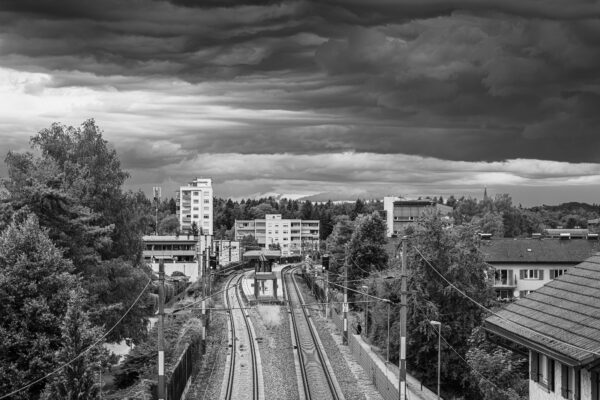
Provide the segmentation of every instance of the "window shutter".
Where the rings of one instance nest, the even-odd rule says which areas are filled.
[[[563,398],[568,398],[568,381],[569,367],[565,365],[561,364],[561,393]]]
[[[592,400],[599,400],[598,395],[598,379],[599,377],[597,372],[591,372],[591,388]]]
[[[550,270],[550,278],[551,280],[555,278],[555,270]]]
[[[509,285],[513,285],[514,283],[513,272],[515,271],[511,270],[508,270],[508,283]]]
[[[520,272],[520,279],[525,279],[526,273],[527,270],[521,269]]]
[[[543,269],[539,269],[538,272],[539,280],[543,280],[544,278],[544,271]]]
[[[547,360],[548,384],[548,388],[551,392],[555,390],[554,385],[554,360],[548,357]]]
[[[539,354],[531,349],[530,372],[530,379],[536,382],[540,381],[539,380],[538,373],[538,364]]]
[[[581,370],[576,368],[575,373],[575,379],[573,384],[574,388],[573,390],[574,392],[574,400],[581,400]]]

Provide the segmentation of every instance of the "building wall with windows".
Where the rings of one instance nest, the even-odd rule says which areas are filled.
[[[300,255],[310,250],[316,250],[319,248],[320,228],[320,222],[316,220],[283,219],[281,214],[267,214],[264,219],[246,220],[235,220],[235,239],[240,241],[246,236],[253,235],[261,247],[268,248],[272,246],[279,245],[283,256],[289,256]]]
[[[483,325],[488,339],[511,349],[510,343],[515,343],[528,350],[529,360],[529,399],[538,400],[600,400],[600,366],[598,362],[600,351],[600,296],[595,295],[600,291],[600,254],[596,254],[580,263],[569,268],[567,272],[556,278],[553,282],[543,286],[530,296],[517,300],[486,318]]]
[[[390,237],[393,235],[402,235],[405,228],[410,225],[418,222],[421,217],[429,210],[436,211],[444,216],[449,217],[453,210],[452,207],[437,203],[430,200],[408,200],[395,197],[384,197],[384,210],[386,214],[387,236]]]
[[[186,186],[180,187],[177,197],[177,214],[179,221],[181,233],[186,233],[191,232],[194,221],[198,228],[200,234],[213,235],[213,197],[212,180],[209,178],[196,178]]]
[[[501,238],[501,239],[480,240],[480,251],[484,254],[484,259],[492,268],[488,275],[499,299],[512,299],[516,297],[523,297],[538,289],[567,272],[570,267],[576,265],[600,250],[600,242],[596,239],[572,239],[568,240],[541,238]]]

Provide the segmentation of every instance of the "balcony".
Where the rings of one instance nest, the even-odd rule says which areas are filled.
[[[493,288],[517,288],[517,279],[513,275],[511,270],[511,274],[497,273],[502,271],[497,271],[494,277],[493,282]]]

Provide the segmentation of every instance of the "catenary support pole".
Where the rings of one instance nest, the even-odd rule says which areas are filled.
[[[344,288],[343,311],[343,344],[347,345],[348,343],[348,289],[347,291],[348,285],[348,244],[346,244],[345,249],[346,249],[345,253],[344,280]]]
[[[407,312],[407,277],[406,273],[407,253],[407,238],[403,236],[402,241],[401,268],[401,297],[400,320],[400,349],[399,372],[399,400],[406,400],[406,334]]]
[[[165,368],[164,346],[165,346],[164,339],[164,287],[164,260],[160,258],[159,265],[159,305],[158,328],[158,400],[165,400]]]

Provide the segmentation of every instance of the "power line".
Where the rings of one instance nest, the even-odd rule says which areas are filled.
[[[557,338],[552,337],[536,331],[528,327],[506,318],[489,309],[472,298],[453,284],[440,273],[432,264],[420,251],[415,245],[413,247],[425,262],[429,265],[432,270],[454,289],[473,303],[482,309],[491,314],[505,321],[513,324],[534,334],[566,346],[595,355],[600,355],[600,352],[593,351],[563,341]]]
[[[80,358],[105,339],[121,322],[125,317],[137,303],[148,287],[152,281],[151,277],[145,286],[139,294],[135,300],[127,310],[111,328],[96,341],[96,342],[89,346],[79,354],[69,361],[47,374],[43,377],[36,380],[14,391],[4,395],[0,397],[0,400],[6,398],[22,391],[44,380],[62,370],[75,361]]]

